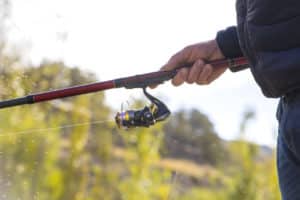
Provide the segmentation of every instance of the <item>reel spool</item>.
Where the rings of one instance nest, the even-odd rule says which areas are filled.
[[[151,104],[150,106],[145,106],[143,109],[139,110],[129,110],[122,112],[118,112],[116,116],[115,117],[115,121],[119,128],[123,128],[127,129],[135,127],[148,127],[155,124],[160,121],[164,121],[170,114],[170,112],[166,105],[162,102],[148,93],[144,87],[143,91],[146,97],[150,100]]]

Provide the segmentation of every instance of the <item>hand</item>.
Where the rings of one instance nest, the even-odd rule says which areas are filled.
[[[226,71],[227,67],[221,68],[213,68],[213,66],[204,62],[225,58],[218,46],[216,40],[206,42],[200,43],[188,46],[174,55],[170,59],[160,70],[166,71],[175,69],[188,63],[193,63],[192,68],[182,68],[172,80],[172,85],[178,86],[185,82],[190,83],[188,84],[196,83],[200,85],[208,84],[215,80],[222,74]]]

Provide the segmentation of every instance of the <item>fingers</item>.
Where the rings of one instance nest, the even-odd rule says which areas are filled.
[[[190,83],[188,84],[196,83],[200,85],[209,84],[215,76],[213,72],[213,67],[209,64],[205,64],[204,61],[199,59],[191,68],[184,68],[180,70],[179,71],[175,77],[173,78],[172,83],[174,86],[178,86],[184,83],[185,82]]]
[[[179,71],[176,76],[172,79],[172,83],[174,86],[178,86],[185,82],[187,79],[189,73],[189,69],[188,68],[184,68],[180,70]]]
[[[202,72],[198,75],[197,84],[202,85],[207,84],[209,83],[209,79],[213,72],[213,67],[209,64],[205,64],[207,65],[204,65]]]
[[[214,69],[214,71],[208,79],[207,82],[208,80],[208,84],[212,82],[222,75],[226,70],[228,68],[226,67],[222,68],[220,68]]]
[[[204,60],[215,60],[225,58],[219,49],[216,41],[212,40],[207,42],[199,43],[192,45],[186,47],[171,57],[167,63],[160,69],[163,71],[168,71],[180,68],[185,65],[193,64],[192,68],[183,68],[179,70],[177,74],[172,80],[173,85],[178,86],[185,82],[190,83],[188,84],[196,83],[200,85],[208,84],[220,76],[225,70],[221,71],[214,69],[210,64],[205,64]],[[155,86],[150,87],[154,88]]]
[[[181,65],[187,62],[188,58],[189,51],[190,48],[187,47],[177,53],[171,57],[167,63],[159,70],[164,71],[168,71],[173,70],[179,67],[181,67]],[[183,82],[187,81],[187,77],[189,73],[189,70],[184,68],[180,70],[179,70],[176,76],[172,79],[172,83],[174,86],[178,86],[182,84]],[[154,86],[150,86],[150,88],[154,89],[155,87],[156,89],[157,85],[152,85]]]
[[[155,89],[158,85],[150,85],[149,88],[151,89]]]
[[[211,83],[212,82],[225,72],[227,68],[226,67],[222,68],[213,68],[213,66],[209,64],[205,64],[203,60],[197,60],[197,62],[190,68],[182,68],[182,69],[178,71],[177,75],[172,79],[172,84],[175,86],[179,86],[185,82],[189,83],[190,84],[195,83],[199,85],[206,85]],[[148,86],[153,89],[157,87],[157,85],[151,85],[153,86]]]
[[[188,62],[192,49],[188,47],[185,47],[185,48],[177,53],[171,57],[167,63],[160,69],[166,71],[167,71],[175,69]]]
[[[196,82],[198,78],[199,74],[201,74],[204,66],[205,64],[203,60],[200,59],[196,61],[193,65],[189,71],[189,73],[187,79],[187,83],[191,84]]]

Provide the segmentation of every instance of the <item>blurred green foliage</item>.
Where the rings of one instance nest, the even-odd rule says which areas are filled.
[[[274,153],[262,154],[259,146],[246,142],[243,138],[247,123],[254,115],[254,111],[246,112],[240,127],[241,137],[235,141],[223,141],[216,132],[212,123],[205,114],[197,110],[181,110],[173,114],[169,121],[149,128],[140,128],[127,131],[117,129],[112,120],[112,109],[104,103],[104,93],[96,93],[44,103],[0,110],[0,200],[141,200],[199,200],[279,200],[280,196],[278,188],[274,157]],[[60,62],[45,62],[38,66],[24,66],[17,56],[6,55],[5,34],[1,28],[0,33],[0,99],[12,98],[36,92],[96,81],[97,79],[94,74],[82,71],[78,68],[71,68]],[[0,27],[4,27],[4,22],[10,10],[8,0],[0,0]],[[143,102],[137,101],[136,106],[141,106]]]
[[[206,115],[197,110],[182,110],[174,113],[168,122],[160,124],[148,129],[144,128],[133,129],[129,131],[118,130],[111,119],[112,115],[111,108],[104,103],[104,93],[96,93],[44,103],[1,110],[0,115],[1,122],[0,133],[0,199],[22,199],[26,200],[39,199],[64,200],[123,199],[127,200],[150,199],[183,199],[217,199],[232,200],[249,199],[253,200],[274,199],[280,199],[277,183],[274,159],[274,155],[260,156],[260,147],[244,141],[242,135],[246,128],[246,124],[253,114],[245,113],[245,119],[241,125],[241,138],[236,141],[223,141],[217,134],[211,122]],[[40,91],[96,81],[95,75],[82,71],[77,68],[70,68],[61,63],[46,62],[38,66],[23,66],[18,60],[2,53],[1,58],[0,98],[5,99]],[[137,106],[141,106],[141,102],[137,102]]]

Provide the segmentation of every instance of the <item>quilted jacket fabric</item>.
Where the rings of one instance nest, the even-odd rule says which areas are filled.
[[[217,37],[217,41],[222,51],[226,57],[230,58],[244,55],[249,59],[251,71],[255,79],[265,96],[276,98],[300,89],[300,0],[237,0],[236,6],[237,14],[237,27],[230,27],[225,30],[218,32]]]

